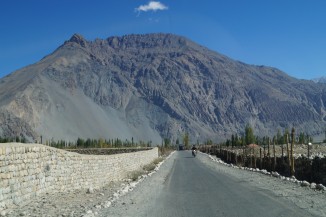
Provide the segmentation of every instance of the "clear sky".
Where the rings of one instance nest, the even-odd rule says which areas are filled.
[[[28,65],[36,62],[52,52],[75,33],[79,33],[89,40],[136,33],[154,33],[161,32],[181,35],[209,48],[237,60],[250,64],[272,66],[277,68],[296,78],[309,79],[326,76],[326,0],[320,0],[180,0],[161,0],[157,1],[137,0],[0,0],[0,77]]]

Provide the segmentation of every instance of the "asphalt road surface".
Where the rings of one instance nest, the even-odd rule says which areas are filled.
[[[158,172],[138,185],[134,190],[118,200],[115,205],[100,213],[100,216],[147,216],[156,217],[181,216],[185,217],[216,216],[242,216],[247,217],[258,216],[262,217],[275,216],[284,216],[288,217],[293,216],[313,216],[292,203],[284,197],[277,195],[273,192],[255,186],[254,180],[239,179],[218,169],[209,165],[206,154],[198,154],[196,158],[193,158],[190,151],[180,151],[175,153],[163,164]]]

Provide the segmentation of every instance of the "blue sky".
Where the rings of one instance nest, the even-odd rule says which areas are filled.
[[[151,2],[147,0],[7,0],[0,0],[0,78],[11,72],[35,62],[52,52],[75,33],[79,33],[89,40],[135,33],[151,33],[158,32],[179,34],[213,50],[240,61],[251,64],[272,66],[280,69],[290,75],[298,78],[307,79],[317,78],[326,75],[326,0],[225,0],[163,0]]]

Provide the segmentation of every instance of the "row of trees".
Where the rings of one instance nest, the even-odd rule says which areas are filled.
[[[245,128],[245,132],[243,136],[240,136],[236,134],[232,134],[231,139],[227,139],[225,143],[226,146],[242,146],[252,144],[257,144],[266,145],[270,142],[277,144],[284,144],[289,143],[290,137],[289,129],[285,129],[283,133],[283,135],[279,129],[275,136],[271,137],[266,136],[262,137],[255,136],[254,133],[253,129],[248,123]],[[296,138],[295,137],[295,142],[301,144],[306,144],[310,142],[313,142],[313,138],[310,135],[300,132]]]
[[[115,139],[101,139],[103,138],[97,139],[93,139],[87,138],[89,139],[78,138],[75,142],[67,141],[63,140],[55,141],[53,139],[50,141],[46,141],[45,144],[46,145],[58,148],[112,148],[133,147],[148,147],[152,146],[151,141],[147,142],[142,141],[134,142],[134,140],[132,137],[131,141],[127,140],[122,140],[117,138]]]
[[[17,136],[13,138],[9,138],[3,137],[0,136],[0,143],[9,143],[14,142],[23,143],[27,143],[27,139],[24,137],[19,137]]]
[[[147,142],[141,141],[135,143],[132,137],[131,141],[127,140],[115,139],[85,139],[79,138],[74,142],[64,140],[54,141],[54,139],[45,142],[46,145],[59,148],[99,148],[132,147],[147,147],[152,145],[151,141]],[[270,142],[277,144],[284,144],[289,143],[290,137],[289,129],[284,130],[283,135],[279,129],[276,135],[270,138],[266,136],[262,137],[255,136],[253,129],[249,124],[247,124],[244,131],[244,135],[240,136],[237,134],[232,134],[231,138],[225,141],[224,145],[233,147],[238,146],[242,146],[251,144],[255,143],[257,144],[266,145]],[[300,132],[296,138],[296,143],[302,144],[306,144],[313,141],[313,139],[310,135]],[[13,138],[6,138],[0,137],[0,143],[17,142],[25,143],[28,142],[25,137],[18,137]],[[182,143],[187,150],[190,146],[189,139],[189,135],[186,131],[182,138]],[[171,140],[166,137],[162,142],[162,147],[172,147]],[[212,145],[214,141],[210,140],[205,141],[205,145]],[[178,138],[176,141],[176,145],[179,145],[180,142]],[[326,128],[325,131],[325,138],[324,142],[326,142]],[[42,142],[42,136],[41,138],[41,144]]]

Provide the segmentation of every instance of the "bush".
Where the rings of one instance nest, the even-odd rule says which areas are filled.
[[[151,163],[146,165],[142,168],[146,171],[149,172],[155,169],[156,165],[157,164]]]
[[[157,158],[152,162],[155,164],[156,165],[163,161],[164,158],[163,157],[159,157]]]
[[[143,170],[138,170],[131,172],[128,178],[132,180],[133,181],[139,180],[138,179],[141,175],[145,174],[145,171]]]

